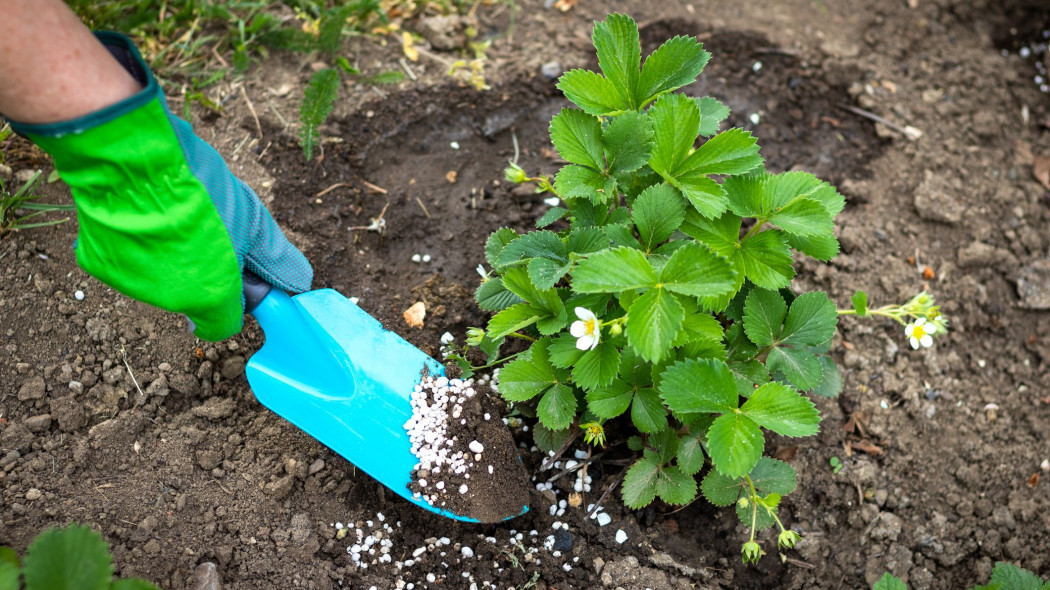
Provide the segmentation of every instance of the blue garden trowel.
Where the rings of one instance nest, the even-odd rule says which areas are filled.
[[[414,497],[407,486],[417,462],[403,424],[412,416],[410,397],[425,368],[432,375],[443,375],[443,366],[397,335],[383,328],[382,324],[339,293],[330,289],[313,290],[293,297],[246,271],[243,278],[246,312],[254,316],[265,333],[265,345],[248,361],[245,374],[258,401],[342,456],[407,501],[446,517],[467,522],[480,522],[469,515],[453,514]]]

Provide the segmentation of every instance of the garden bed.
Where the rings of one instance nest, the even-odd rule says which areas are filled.
[[[263,341],[255,325],[223,344],[199,343],[183,329],[182,320],[118,296],[76,268],[71,248],[76,224],[20,233],[0,241],[0,487],[0,540],[22,550],[41,529],[73,520],[96,526],[111,545],[120,574],[142,576],[172,590],[182,589],[197,563],[215,561],[227,589],[389,587],[469,588],[471,583],[556,588],[865,588],[888,570],[918,589],[957,589],[984,583],[995,560],[1010,560],[1046,577],[1050,574],[1050,343],[1050,316],[1017,293],[1017,278],[1036,276],[1047,255],[1048,192],[1031,174],[1036,156],[1050,154],[1050,99],[1032,82],[1033,66],[1001,32],[1017,25],[981,3],[924,2],[886,6],[743,2],[734,5],[622,2],[610,8],[585,1],[566,13],[544,10],[538,0],[522,5],[512,42],[497,43],[490,53],[488,92],[459,88],[432,67],[415,83],[356,92],[326,127],[321,161],[304,163],[294,133],[266,108],[269,84],[309,78],[286,60],[264,65],[249,93],[259,109],[265,140],[232,156],[255,126],[246,109],[234,103],[224,117],[194,124],[263,196],[316,268],[315,287],[333,287],[435,358],[445,331],[462,343],[467,328],[487,321],[472,299],[486,236],[503,225],[526,231],[547,208],[541,196],[505,183],[501,170],[516,153],[529,174],[557,169],[546,126],[565,102],[538,67],[556,59],[564,67],[591,66],[587,32],[608,8],[630,12],[642,23],[643,53],[673,34],[697,34],[714,58],[690,94],[715,96],[734,109],[729,124],[753,130],[771,171],[807,169],[837,185],[849,201],[836,227],[844,252],[829,265],[807,261],[796,280],[800,287],[824,290],[843,308],[856,288],[866,290],[873,305],[901,301],[925,286],[942,302],[951,330],[933,349],[912,352],[897,324],[843,320],[832,351],[842,366],[846,385],[839,400],[819,400],[823,433],[800,441],[774,438],[766,445],[798,470],[801,486],[783,505],[782,520],[805,535],[796,550],[746,568],[738,556],[745,533],[733,514],[700,501],[678,511],[657,505],[631,513],[612,494],[602,505],[607,518],[586,519],[587,509],[620,474],[622,465],[568,452],[561,464],[542,472],[527,421],[512,429],[533,484],[528,514],[498,525],[472,525],[447,521],[410,505],[254,401],[243,375],[244,362]],[[841,107],[857,107],[924,132],[916,142]],[[593,487],[576,507],[568,502],[580,469],[542,485],[570,465],[585,465]],[[402,314],[417,301],[427,309],[423,328],[409,328]],[[9,162],[16,171],[40,164],[21,147]],[[368,47],[365,55],[397,64],[397,49]],[[382,213],[386,234],[358,229]],[[507,14],[486,17],[486,27],[507,28]],[[294,92],[274,109],[294,114]]]

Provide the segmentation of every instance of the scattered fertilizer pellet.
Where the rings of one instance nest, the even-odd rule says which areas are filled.
[[[417,253],[418,254],[414,254],[411,258],[412,262],[419,263],[420,263],[422,259],[421,255]]]
[[[440,340],[441,344],[451,344],[454,340],[454,336],[450,332],[446,332],[441,335]]]
[[[557,197],[550,197],[544,199],[544,203],[552,207],[558,206],[560,203],[560,199]]]
[[[455,150],[456,150],[460,149],[460,145],[457,141],[454,141],[450,142],[450,147]]]
[[[82,290],[79,290],[75,291],[74,296],[76,300],[81,301],[85,299],[85,295],[83,291]]]
[[[461,553],[464,557],[469,559],[474,557],[474,550],[469,547],[465,546],[461,548]],[[468,572],[464,572],[465,575]]]
[[[422,261],[423,263],[427,263],[431,262],[432,258],[430,254],[424,254],[422,257]]]
[[[622,544],[626,541],[628,537],[626,533],[620,528],[615,535],[615,539],[618,544]]]
[[[751,113],[748,118],[750,122],[754,125],[758,125],[760,122],[760,117],[759,113]]]
[[[596,515],[597,523],[598,521],[599,526],[605,526],[611,523],[612,519],[611,516],[603,512]]]
[[[473,453],[478,454],[482,453],[484,450],[483,444],[476,440],[474,440],[468,444],[468,447]]]

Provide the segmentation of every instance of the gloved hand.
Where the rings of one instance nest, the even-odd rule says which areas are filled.
[[[63,180],[71,187],[81,229],[75,249],[78,264],[88,273],[126,295],[170,311],[187,315],[195,325],[195,334],[205,340],[220,340],[241,331],[243,316],[241,270],[246,268],[270,283],[292,293],[310,289],[313,271],[304,256],[287,240],[252,190],[232,174],[218,153],[194,134],[189,124],[171,114],[158,83],[130,40],[116,33],[100,32],[95,35],[144,88],[137,94],[119,103],[74,120],[49,124],[20,124],[11,120],[11,127],[50,153]]]

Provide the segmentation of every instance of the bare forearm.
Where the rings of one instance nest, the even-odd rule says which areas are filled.
[[[0,0],[0,14],[4,15],[4,30],[0,38],[0,114],[22,123],[48,123],[67,120],[85,115],[115,103],[136,93],[141,87],[109,53],[61,0]]]

